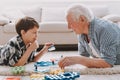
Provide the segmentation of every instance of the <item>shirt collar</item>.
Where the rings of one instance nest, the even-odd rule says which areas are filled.
[[[94,29],[94,25],[96,18],[94,18],[90,23],[88,35],[89,38],[92,39],[94,34],[93,35]]]

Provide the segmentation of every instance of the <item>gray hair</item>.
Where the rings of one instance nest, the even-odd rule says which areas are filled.
[[[71,14],[72,14],[73,20],[78,20],[80,16],[85,16],[88,21],[91,22],[94,18],[93,12],[86,6],[82,4],[75,4],[71,5],[68,9],[67,8],[66,15]]]

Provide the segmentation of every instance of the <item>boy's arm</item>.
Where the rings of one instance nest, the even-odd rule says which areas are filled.
[[[37,43],[36,40],[33,44],[32,42],[31,44],[27,49],[23,55],[18,61],[19,62],[15,63],[14,67],[15,66],[23,66],[28,60],[28,59],[30,56],[33,50],[34,51],[37,47]]]
[[[52,45],[54,44],[52,43],[48,42],[50,43],[45,43],[45,44],[41,51],[40,50],[36,56],[35,56],[34,60],[35,62],[39,60],[39,58],[41,58],[43,54],[45,54],[48,50],[48,48]]]

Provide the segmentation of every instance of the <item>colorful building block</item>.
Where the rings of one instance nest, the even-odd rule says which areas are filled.
[[[75,80],[75,79],[80,77],[80,74],[76,72],[64,72],[66,73],[55,75],[47,75],[45,76],[45,80]]]

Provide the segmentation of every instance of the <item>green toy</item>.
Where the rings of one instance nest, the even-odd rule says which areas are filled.
[[[25,67],[23,66],[16,66],[11,68],[11,72],[16,75],[19,74],[23,73],[25,71]]]

